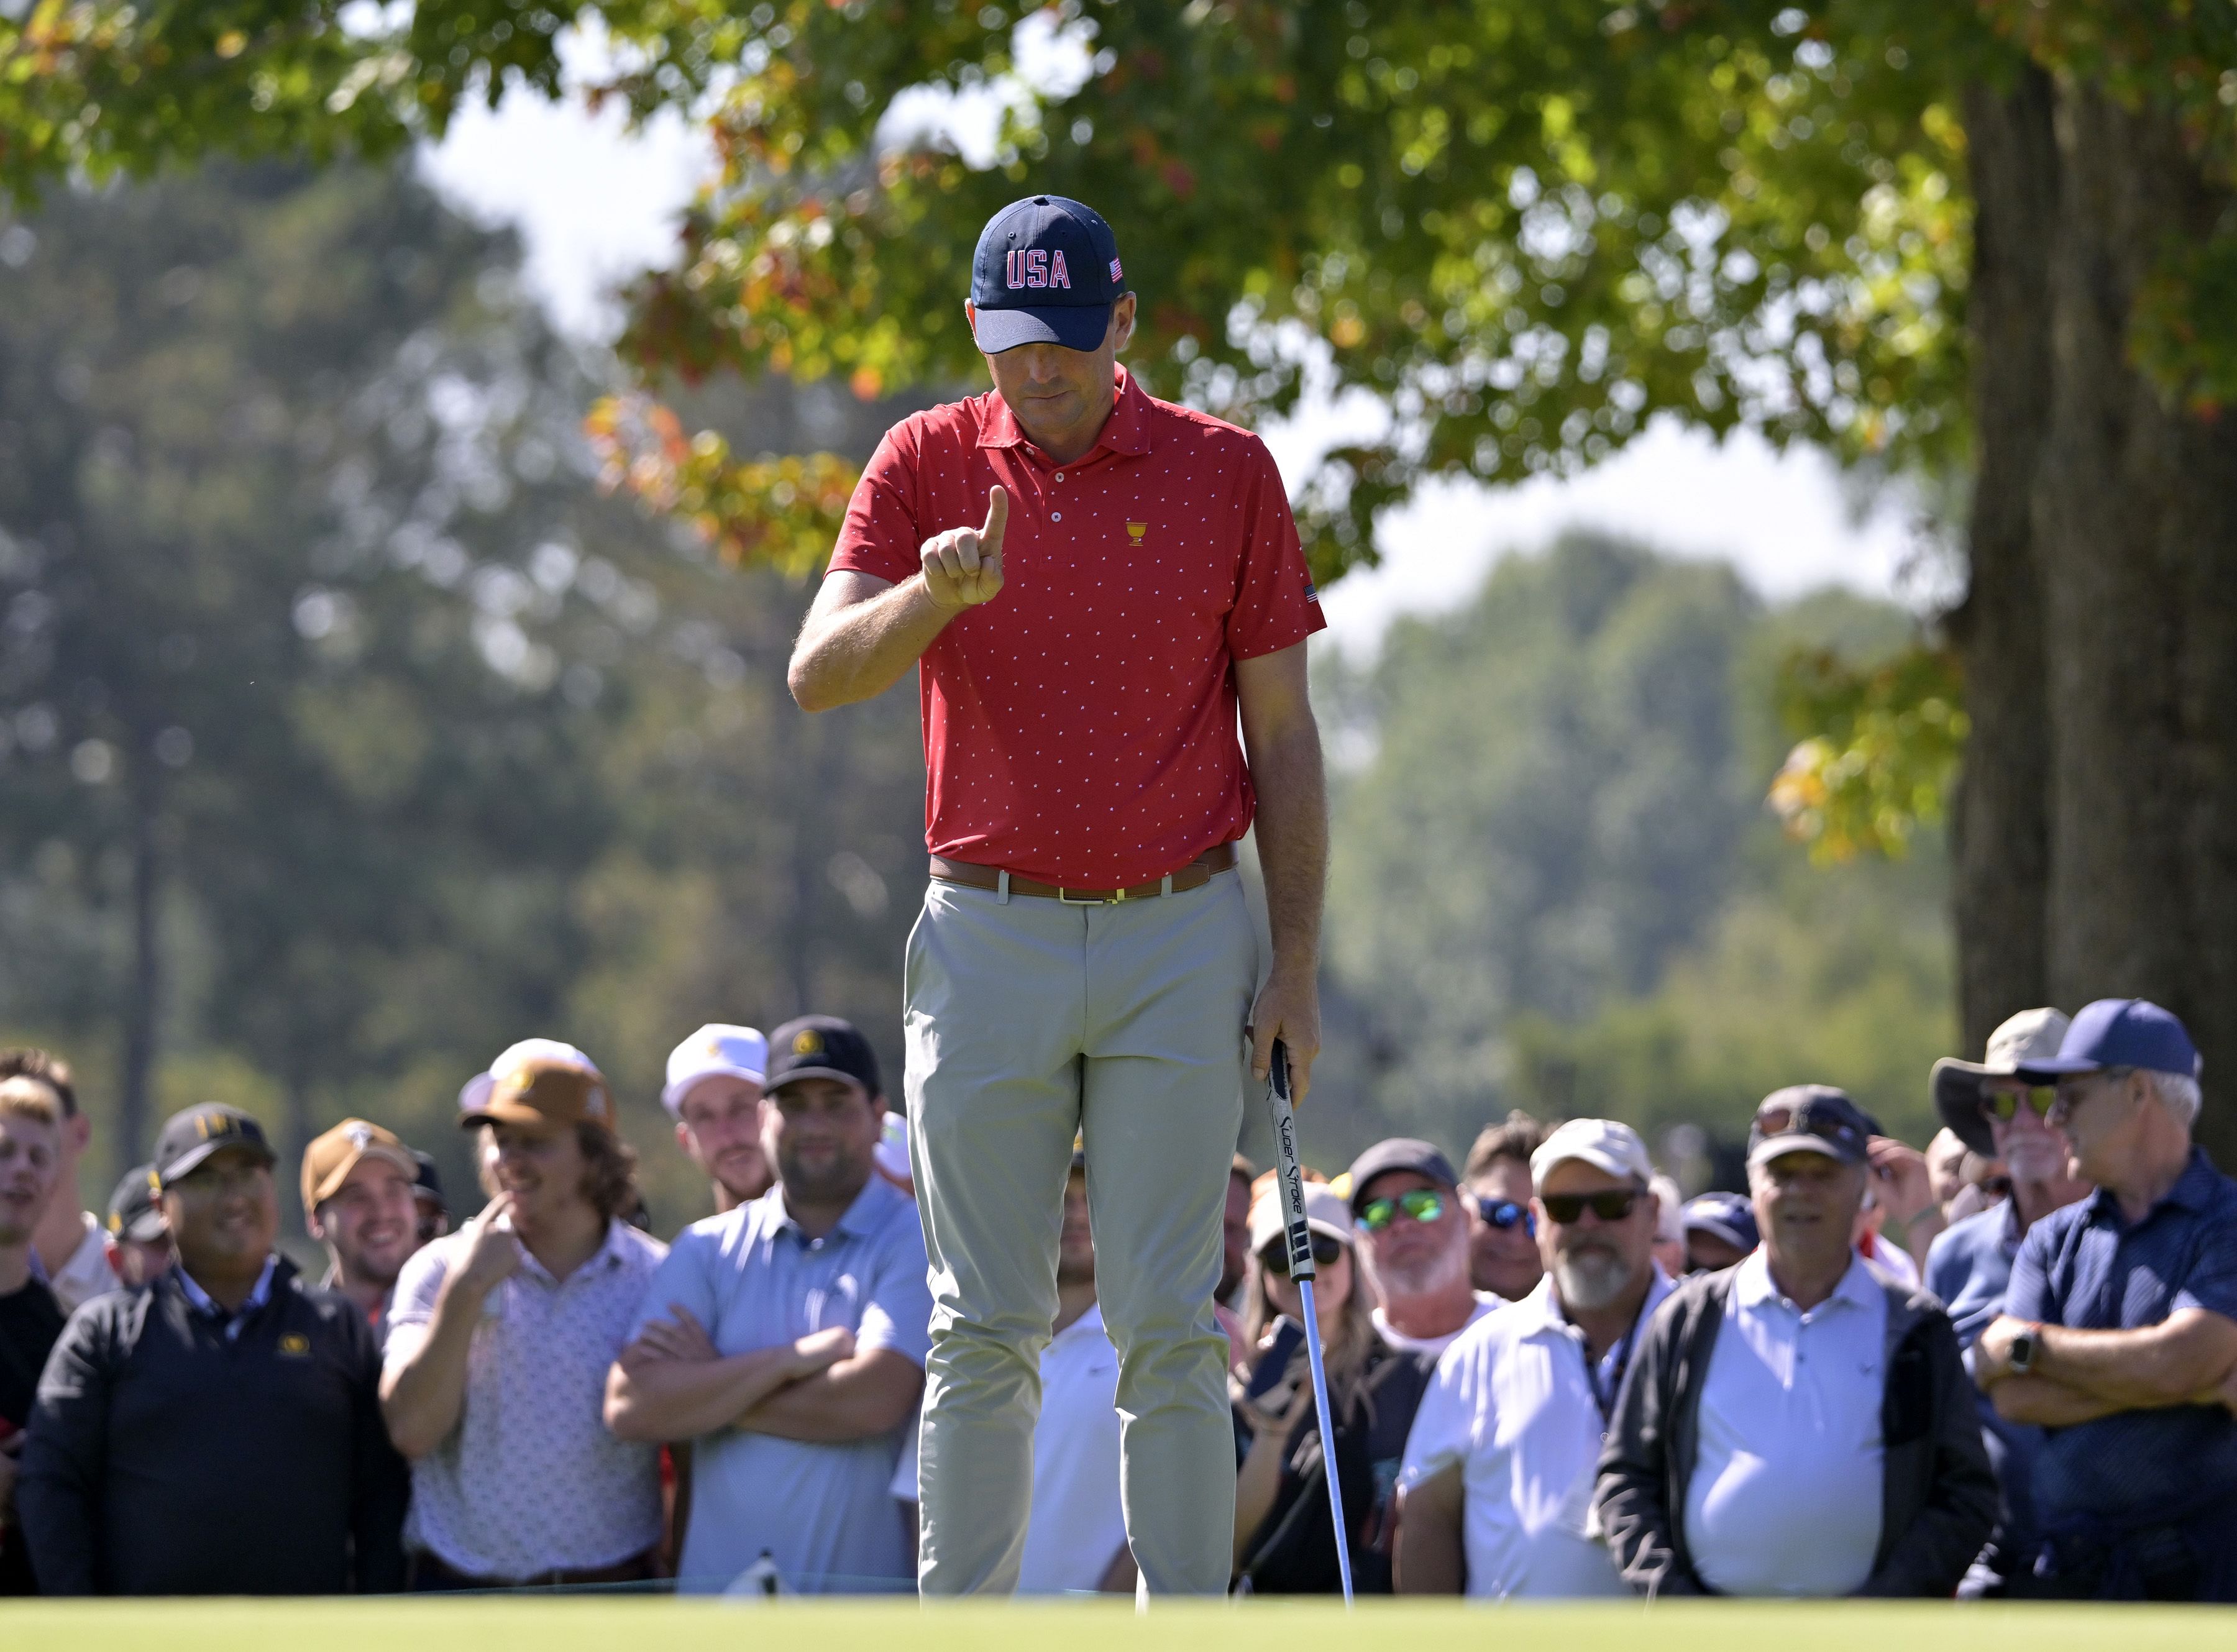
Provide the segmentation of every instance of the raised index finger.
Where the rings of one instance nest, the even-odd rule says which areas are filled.
[[[982,554],[989,557],[999,557],[1009,507],[1008,497],[1005,488],[998,484],[989,488],[987,519],[980,535],[982,546]]]

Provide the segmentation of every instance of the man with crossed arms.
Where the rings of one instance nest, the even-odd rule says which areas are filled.
[[[905,959],[907,1113],[934,1302],[921,1448],[920,1585],[933,1596],[1015,1589],[1026,1531],[1040,1350],[1050,1338],[1062,1205],[1075,1130],[1084,1136],[1101,1307],[1118,1354],[1126,1529],[1146,1589],[1159,1594],[1225,1592],[1235,1484],[1223,1336],[1211,1304],[1223,1259],[1223,1208],[1242,1116],[1246,1029],[1257,1081],[1283,1039],[1302,1096],[1319,1042],[1315,979],[1326,851],[1326,806],[1318,738],[1306,694],[1305,640],[1322,622],[1279,475],[1262,442],[1217,419],[1151,398],[1117,364],[1137,314],[1109,226],[1079,202],[1039,195],[997,213],[980,237],[967,315],[995,390],[914,416],[890,431],[867,469],[790,664],[794,696],[811,712],[873,697],[920,666],[932,878]],[[1233,848],[1256,817],[1274,953],[1264,986]]]

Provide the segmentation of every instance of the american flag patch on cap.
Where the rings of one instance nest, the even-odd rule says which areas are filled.
[[[1110,273],[1111,278],[1114,282],[1122,279],[1122,273],[1120,260],[1115,257],[1110,263]]]

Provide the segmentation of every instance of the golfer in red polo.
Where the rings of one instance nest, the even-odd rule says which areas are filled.
[[[1119,1356],[1125,1526],[1146,1587],[1162,1594],[1223,1594],[1230,1579],[1235,1468],[1224,1378],[1227,1343],[1213,1316],[1225,1199],[1250,1065],[1262,1081],[1275,1038],[1285,1041],[1301,1096],[1319,1042],[1315,977],[1327,849],[1322,755],[1307,694],[1305,638],[1323,626],[1278,471],[1256,436],[1191,410],[1151,399],[1118,365],[1137,314],[1109,226],[1078,201],[1038,195],[996,214],[980,239],[967,316],[995,390],[914,416],[889,431],[868,465],[790,665],[793,694],[810,711],[871,698],[920,665],[932,879],[906,955],[907,1107],[935,1306],[921,1438],[921,1588],[939,1596],[1014,1589],[1026,1524],[1040,1350],[1050,1336],[1063,1201],[1075,1131],[1084,1134],[1100,1303]],[[1264,980],[1233,847],[1256,819],[1274,951]]]

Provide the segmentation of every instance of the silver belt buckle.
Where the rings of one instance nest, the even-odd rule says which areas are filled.
[[[1099,896],[1092,898],[1076,898],[1071,897],[1064,886],[1059,885],[1056,897],[1061,904],[1083,905],[1113,904],[1110,896]],[[1123,899],[1123,891],[1118,897]]]

